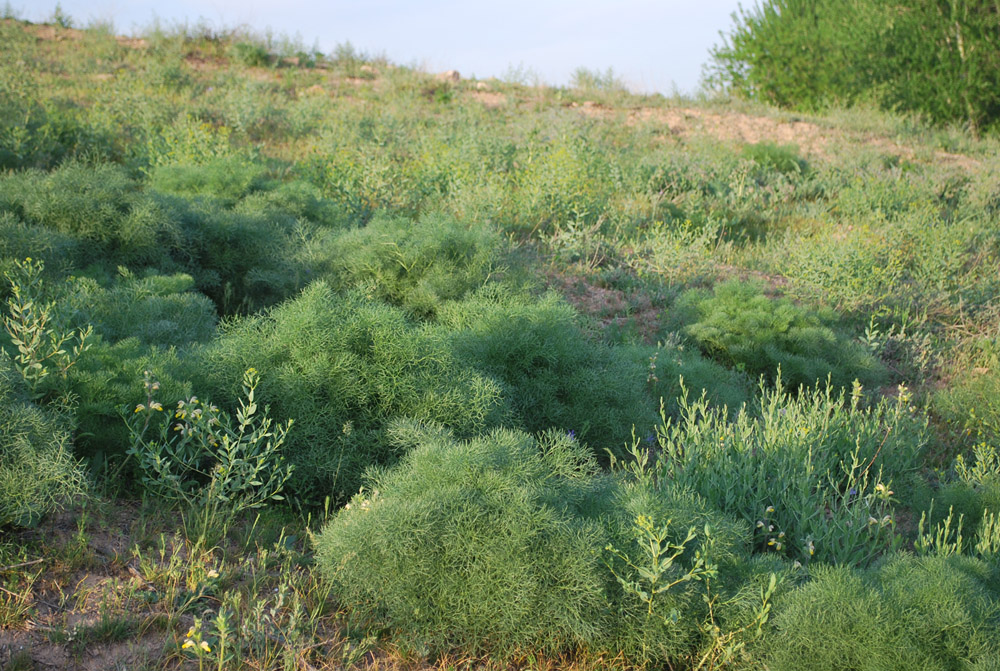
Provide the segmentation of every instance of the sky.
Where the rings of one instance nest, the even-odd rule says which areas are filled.
[[[391,62],[421,67],[431,72],[457,70],[465,77],[502,77],[516,70],[537,75],[545,83],[565,86],[578,66],[603,72],[609,68],[635,92],[694,93],[711,47],[721,42],[720,31],[729,31],[738,0],[507,0],[500,2],[465,0],[90,0],[60,0],[62,10],[80,27],[94,21],[111,21],[119,35],[139,32],[156,18],[165,24],[206,22],[216,29],[244,26],[299,38],[308,47],[317,46],[322,53],[330,53],[336,45],[349,41],[358,51],[387,56]],[[9,0],[20,17],[37,23],[53,16],[56,0]]]

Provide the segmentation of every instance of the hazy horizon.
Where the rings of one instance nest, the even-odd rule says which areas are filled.
[[[515,69],[536,74],[545,83],[564,86],[578,67],[604,72],[609,68],[634,91],[671,93],[674,88],[689,95],[697,90],[703,64],[709,59],[709,49],[720,42],[719,32],[731,28],[731,14],[738,8],[737,0],[707,0],[701,3],[625,0],[615,4],[590,0],[543,0],[539,2],[513,0],[503,6],[480,7],[454,0],[435,0],[417,5],[396,0],[375,0],[363,3],[335,1],[320,7],[307,0],[288,0],[278,3],[255,0],[180,0],[166,5],[148,0],[62,0],[61,9],[79,27],[95,21],[111,22],[119,34],[132,34],[159,20],[167,24],[204,22],[217,30],[244,26],[261,33],[269,29],[329,53],[339,44],[349,42],[361,52],[383,54],[393,62],[422,67],[430,71],[459,70],[463,76],[501,77]],[[21,18],[40,23],[53,17],[56,2],[11,1],[10,5]]]

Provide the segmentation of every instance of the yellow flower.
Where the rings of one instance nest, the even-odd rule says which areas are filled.
[[[212,569],[208,571],[207,576],[209,578],[215,578],[219,577],[219,572],[214,569]]]
[[[139,404],[135,409],[134,413],[138,413],[145,410],[145,406],[143,404]]]
[[[190,637],[194,636],[195,632],[195,628],[191,627],[188,631],[186,635],[186,637],[190,638]]]
[[[182,649],[185,649],[190,648],[195,646],[195,644],[191,639],[187,639],[182,645]]]
[[[209,645],[205,641],[201,641],[200,644],[201,649],[205,651],[206,652],[211,652]]]

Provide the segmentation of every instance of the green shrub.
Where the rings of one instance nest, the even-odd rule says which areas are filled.
[[[770,299],[759,284],[730,281],[716,286],[713,291],[691,290],[681,296],[676,307],[685,334],[692,338],[707,355],[756,377],[761,376],[773,381],[780,365],[782,378],[793,388],[803,385],[812,385],[828,378],[833,386],[846,387],[856,379],[866,385],[876,384],[885,378],[885,370],[861,345],[836,334],[830,327],[833,316],[810,311],[785,299]]]
[[[0,208],[9,210],[31,225],[48,228],[65,235],[88,242],[98,253],[89,255],[112,263],[139,264],[166,262],[164,243],[169,243],[178,233],[175,225],[157,203],[143,196],[137,183],[122,169],[111,164],[87,165],[71,162],[48,174],[32,171],[0,177]]]
[[[73,309],[77,322],[93,325],[97,333],[110,343],[133,337],[145,344],[168,346],[184,346],[209,340],[214,333],[216,320],[215,307],[207,297],[194,291],[194,280],[187,274],[176,274],[172,276],[148,275],[139,279],[126,272],[125,276],[109,288],[104,288],[94,281],[79,279],[72,286],[72,292],[67,299],[67,307]]]
[[[187,164],[168,164],[157,166],[150,173],[150,186],[158,191],[190,197],[197,196],[205,196],[217,199],[230,205],[263,186],[265,171],[263,167],[234,157],[211,159],[208,163],[195,165]]]
[[[457,649],[506,657],[526,650],[620,652],[637,661],[672,661],[687,655],[704,643],[699,626],[706,616],[704,579],[714,573],[713,561],[729,561],[741,551],[746,528],[707,511],[698,497],[667,491],[654,493],[640,485],[628,485],[613,476],[601,475],[588,451],[563,433],[547,432],[536,440],[524,433],[502,430],[462,443],[443,432],[408,425],[396,427],[397,439],[409,448],[397,468],[373,473],[366,487],[316,538],[318,565],[347,604],[357,612],[388,626],[395,635],[435,655]],[[656,586],[664,588],[651,597],[627,586],[644,584],[635,566],[658,571]],[[652,551],[660,560],[651,569]],[[648,532],[658,537],[650,546]]]
[[[271,401],[274,420],[295,419],[296,425],[285,446],[287,458],[296,468],[291,484],[297,495],[315,502],[330,494],[342,500],[357,491],[361,472],[370,465],[394,461],[396,455],[383,438],[387,421],[399,417],[437,423],[454,429],[459,435],[471,435],[502,422],[507,412],[497,383],[473,371],[451,352],[441,334],[411,324],[400,310],[354,293],[340,297],[322,282],[316,282],[295,298],[263,313],[224,324],[218,340],[196,353],[198,372],[192,379],[203,394],[216,400],[238,397],[243,371],[252,367],[264,372],[259,393]]]
[[[502,271],[501,242],[496,232],[487,227],[464,225],[447,216],[428,214],[414,222],[402,217],[377,216],[364,227],[341,235],[314,252],[316,271],[336,288],[369,288],[373,295],[392,304],[402,306],[417,317],[432,317],[445,301],[458,300],[480,287]]]
[[[93,472],[108,472],[121,466],[129,443],[127,428],[121,417],[132,410],[145,397],[142,386],[143,372],[149,370],[161,384],[159,401],[170,406],[193,395],[190,380],[195,376],[197,364],[182,360],[176,350],[141,343],[138,338],[130,337],[112,344],[98,341],[71,371],[71,389],[78,399],[76,449],[79,456],[87,459]]]
[[[143,167],[172,164],[197,165],[212,163],[220,159],[246,155],[238,152],[231,141],[231,129],[226,126],[217,126],[194,117],[189,113],[175,117],[173,122],[158,129],[152,133],[144,133],[146,140],[146,147],[133,146]]]
[[[26,224],[11,212],[0,211],[0,275],[9,274],[15,271],[15,265],[27,257],[45,258],[50,260],[49,266],[73,265],[83,257],[84,245],[72,236],[49,229]],[[5,296],[10,287],[4,287],[0,296]]]
[[[10,525],[31,526],[37,523],[40,517],[83,495],[86,489],[83,474],[73,457],[69,429],[64,418],[53,412],[45,410],[29,402],[24,382],[5,356],[0,355],[0,528]]]
[[[303,268],[295,261],[294,233],[299,229],[295,216],[277,211],[273,204],[244,198],[251,190],[262,186],[260,169],[245,163],[217,162],[202,166],[164,166],[154,170],[154,184],[166,190],[145,192],[123,170],[107,164],[95,167],[72,163],[48,174],[30,171],[0,178],[0,210],[8,210],[1,223],[13,233],[11,247],[34,231],[27,239],[62,248],[75,247],[69,260],[98,272],[113,272],[119,264],[133,269],[154,268],[161,272],[186,271],[224,314],[254,309],[286,299],[305,283]],[[298,207],[325,214],[324,206],[304,200]],[[166,193],[171,188],[186,196]],[[198,198],[195,194],[210,194],[210,198]],[[226,207],[239,202],[237,209]]]
[[[799,151],[797,145],[778,145],[772,142],[759,142],[743,146],[742,155],[754,161],[762,167],[772,169],[784,174],[804,174],[808,168],[806,161],[799,156]]]
[[[647,374],[644,366],[630,360],[619,350],[591,340],[576,323],[576,313],[562,299],[551,293],[538,298],[495,286],[486,288],[467,300],[446,306],[441,311],[438,321],[446,328],[457,359],[500,382],[521,426],[532,432],[555,428],[573,432],[602,456],[606,450],[621,452],[634,426],[641,432],[653,425],[653,407],[643,387]]]
[[[624,346],[621,350],[628,358],[646,369],[646,387],[655,403],[661,403],[667,417],[676,417],[680,409],[680,402],[685,390],[699,398],[703,392],[714,407],[726,407],[735,414],[753,395],[749,377],[702,356],[698,350],[686,347],[675,341],[668,341],[655,346],[641,345]]]
[[[277,303],[291,296],[306,283],[305,269],[295,261],[295,235],[297,224],[293,218],[276,216],[264,208],[224,209],[211,202],[183,201],[172,203],[184,235],[177,245],[176,255],[183,268],[194,277],[197,288],[211,298],[221,315],[248,312]]]
[[[753,415],[744,408],[733,420],[703,399],[692,402],[682,398],[678,421],[664,421],[657,432],[658,453],[656,471],[662,479],[697,492],[711,505],[753,525],[756,550],[794,558],[804,563],[814,559],[835,563],[865,565],[897,543],[891,484],[918,468],[920,454],[928,439],[926,421],[910,415],[908,392],[895,399],[882,399],[871,408],[861,407],[858,389],[848,398],[827,388],[804,391],[797,397],[780,388],[762,388],[759,411]]]
[[[918,668],[932,670],[993,668],[1000,655],[1000,601],[994,568],[978,560],[958,556],[916,558],[901,554],[877,569],[860,571],[846,567],[816,569],[813,581],[787,596],[774,618],[775,635],[768,640],[769,667],[776,671],[905,670]]]
[[[346,228],[352,223],[344,210],[332,201],[323,197],[319,189],[307,182],[299,180],[271,185],[246,195],[236,207],[237,211],[264,213],[304,220],[329,228],[340,229]]]
[[[270,63],[270,54],[264,46],[255,43],[242,41],[234,43],[231,47],[231,55],[236,62],[248,67],[267,67]]]
[[[539,446],[528,435],[503,431],[462,444],[444,434],[420,436],[397,469],[377,474],[316,540],[318,562],[346,603],[366,614],[387,621],[392,628],[437,652],[463,647],[509,654],[519,648],[564,649],[598,639],[607,616],[603,595],[605,584],[599,552],[606,538],[597,521],[579,513],[593,497],[605,495],[593,462],[571,441],[551,435]]]
[[[732,15],[735,25],[729,35],[724,36],[723,45],[712,50],[711,80],[741,95],[779,105],[815,109],[839,100],[850,103],[870,81],[865,77],[871,70],[857,68],[863,58],[870,55],[866,50],[874,40],[876,24],[873,8],[881,3],[876,0],[849,7],[832,1],[810,2],[803,0],[770,0],[749,9],[741,8]]]

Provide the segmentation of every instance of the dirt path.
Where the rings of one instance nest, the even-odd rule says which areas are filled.
[[[766,142],[797,145],[807,158],[824,159],[837,152],[844,143],[877,147],[880,151],[913,161],[917,154],[916,149],[875,134],[840,130],[801,120],[787,121],[765,116],[755,116],[741,112],[710,110],[692,107],[661,108],[641,107],[625,111],[627,125],[650,124],[665,126],[671,134],[685,140],[704,135],[719,141],[743,144]],[[938,150],[934,152],[934,159],[966,170],[973,170],[979,167],[980,161],[965,155]],[[588,102],[575,106],[582,115],[595,118],[615,118],[621,110]]]

